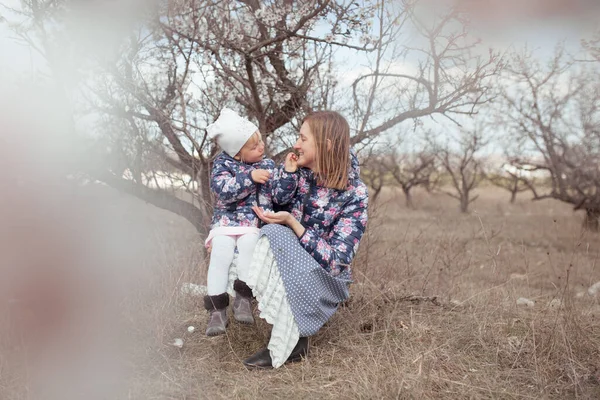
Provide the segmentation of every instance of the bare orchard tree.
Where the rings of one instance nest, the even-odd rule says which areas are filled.
[[[363,176],[366,182],[373,190],[369,195],[373,200],[377,198],[384,186],[392,186],[399,185],[405,197],[405,204],[407,208],[415,208],[412,199],[412,190],[419,185],[426,188],[433,188],[437,182],[437,166],[435,157],[430,151],[423,149],[411,149],[403,147],[401,143],[391,144],[386,142],[385,144],[371,147],[364,158]]]
[[[361,178],[362,178],[371,190],[369,191],[370,203],[375,204],[384,186],[389,186],[390,182],[390,174],[384,161],[385,156],[385,151],[379,148],[373,146],[369,150],[362,158]]]
[[[92,77],[80,83],[84,90],[77,94],[85,99],[85,108],[102,117],[95,135],[98,150],[112,163],[97,163],[88,170],[94,177],[155,205],[185,216],[201,233],[206,233],[211,215],[209,181],[211,162],[217,149],[207,139],[205,128],[226,105],[236,109],[256,122],[272,152],[278,146],[277,139],[285,140],[285,135],[301,116],[315,108],[328,107],[337,90],[332,57],[334,49],[344,47],[359,53],[374,51],[379,41],[370,37],[370,22],[377,7],[376,2],[327,1],[250,1],[216,0],[164,2],[148,11],[119,43],[118,51],[107,58],[86,54],[86,67],[93,71]],[[70,5],[65,1],[32,1],[23,3],[20,13],[28,18],[31,30],[20,33],[50,61],[49,53],[54,52],[47,44],[68,39],[78,33],[69,31],[62,11]],[[169,171],[175,179],[190,176],[198,184],[190,185],[188,198],[168,191],[149,188],[142,177],[143,172],[152,174],[159,164],[167,166],[161,172]],[[323,22],[330,22],[330,33],[316,33],[316,26]],[[64,70],[51,64],[50,68],[60,74]],[[124,170],[130,171],[131,180],[123,177]],[[149,162],[159,157],[163,163]]]
[[[584,227],[598,232],[600,215],[600,82],[598,64],[584,65],[576,64],[567,56],[562,48],[558,47],[552,60],[547,65],[536,61],[531,54],[516,54],[506,76],[508,83],[503,95],[504,101],[497,113],[504,116],[508,128],[515,141],[519,141],[523,150],[522,156],[516,161],[523,165],[531,165],[538,169],[547,171],[550,176],[551,188],[543,193],[534,192],[534,200],[553,198],[573,205],[575,210],[585,210]]]
[[[405,203],[407,208],[414,208],[414,204],[412,198],[412,189],[418,186],[422,186],[428,188],[435,186],[435,175],[437,171],[437,166],[436,159],[432,152],[425,150],[420,150],[404,151],[401,146],[391,146],[389,153],[383,160],[384,165],[395,181],[400,186],[405,197]]]
[[[457,116],[475,115],[480,107],[494,98],[493,90],[494,78],[504,66],[500,55],[490,50],[483,52],[478,40],[470,35],[465,16],[454,9],[447,13],[430,15],[426,18],[422,17],[420,1],[406,1],[403,6],[410,3],[402,19],[397,18],[390,23],[400,24],[407,29],[392,31],[389,36],[393,40],[381,42],[380,51],[373,54],[374,61],[370,72],[359,77],[352,85],[354,118],[358,133],[353,137],[353,143],[359,143],[375,138],[403,121],[439,115],[458,125]],[[399,36],[407,30],[411,30],[417,33],[416,37],[411,35]]]
[[[477,199],[479,195],[473,195],[473,192],[484,178],[483,169],[484,164],[479,154],[488,144],[480,130],[473,130],[471,131],[461,131],[460,137],[451,144],[448,140],[443,146],[435,139],[430,139],[435,150],[435,153],[443,170],[448,174],[450,181],[451,191],[441,189],[444,193],[460,202],[460,211],[464,213],[468,213],[469,205]]]
[[[217,149],[207,140],[205,128],[224,106],[232,107],[256,122],[267,143],[270,155],[277,155],[291,145],[302,116],[315,109],[334,108],[348,111],[356,130],[352,143],[367,143],[403,121],[435,114],[447,116],[475,113],[478,106],[491,98],[490,84],[500,67],[499,57],[493,53],[478,54],[477,42],[470,38],[460,14],[454,12],[426,22],[417,15],[414,1],[287,0],[192,0],[165,2],[144,11],[118,43],[118,51],[100,57],[89,51],[76,59],[78,71],[85,78],[70,90],[75,91],[89,113],[102,116],[94,132],[95,148],[112,163],[98,163],[88,170],[94,177],[157,206],[184,216],[201,232],[205,234],[211,214],[209,182],[211,163]],[[44,52],[48,43],[61,44],[56,48],[70,48],[69,43],[79,33],[70,31],[61,11],[71,6],[67,1],[36,0],[24,2],[21,12],[28,18],[31,35],[23,33],[29,43]],[[355,58],[367,58],[373,63],[370,71],[344,87],[340,77],[341,66],[340,51],[351,52]],[[169,173],[176,181],[191,181],[186,197],[176,192],[148,187],[145,175]],[[397,40],[409,29],[415,31],[420,39],[405,43]],[[129,179],[123,177],[124,170],[129,172]],[[159,164],[164,170],[154,171]]]
[[[535,192],[535,186],[536,182],[534,178],[530,176],[533,171],[526,166],[522,165],[516,166],[511,163],[505,163],[500,168],[483,172],[487,180],[495,186],[506,190],[510,192],[510,198],[509,203],[515,204],[518,193],[529,191]]]

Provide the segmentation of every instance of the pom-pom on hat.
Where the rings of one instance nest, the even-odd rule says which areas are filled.
[[[210,138],[216,140],[221,149],[233,158],[239,152],[246,143],[259,128],[247,119],[240,116],[234,111],[227,108],[223,108],[217,120],[206,128]]]

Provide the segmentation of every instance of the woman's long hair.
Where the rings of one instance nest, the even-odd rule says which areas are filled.
[[[349,125],[345,118],[337,112],[331,111],[320,111],[307,115],[302,122],[308,123],[316,144],[316,173],[319,183],[326,187],[341,190],[346,189],[348,182],[348,176],[350,144],[350,132]],[[332,145],[328,149],[328,140]]]

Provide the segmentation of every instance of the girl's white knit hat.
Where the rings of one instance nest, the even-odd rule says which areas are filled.
[[[233,158],[258,129],[258,127],[247,119],[240,116],[234,111],[227,108],[223,108],[217,120],[206,128],[210,138],[217,141],[220,148]]]

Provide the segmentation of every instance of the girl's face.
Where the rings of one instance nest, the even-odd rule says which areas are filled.
[[[317,153],[315,139],[312,133],[308,122],[304,122],[301,127],[298,140],[293,147],[298,156],[297,166],[314,170],[316,165]]]
[[[265,146],[259,131],[257,131],[248,141],[240,151],[239,156],[240,160],[246,163],[252,164],[258,162],[262,160],[264,155],[264,150]]]

